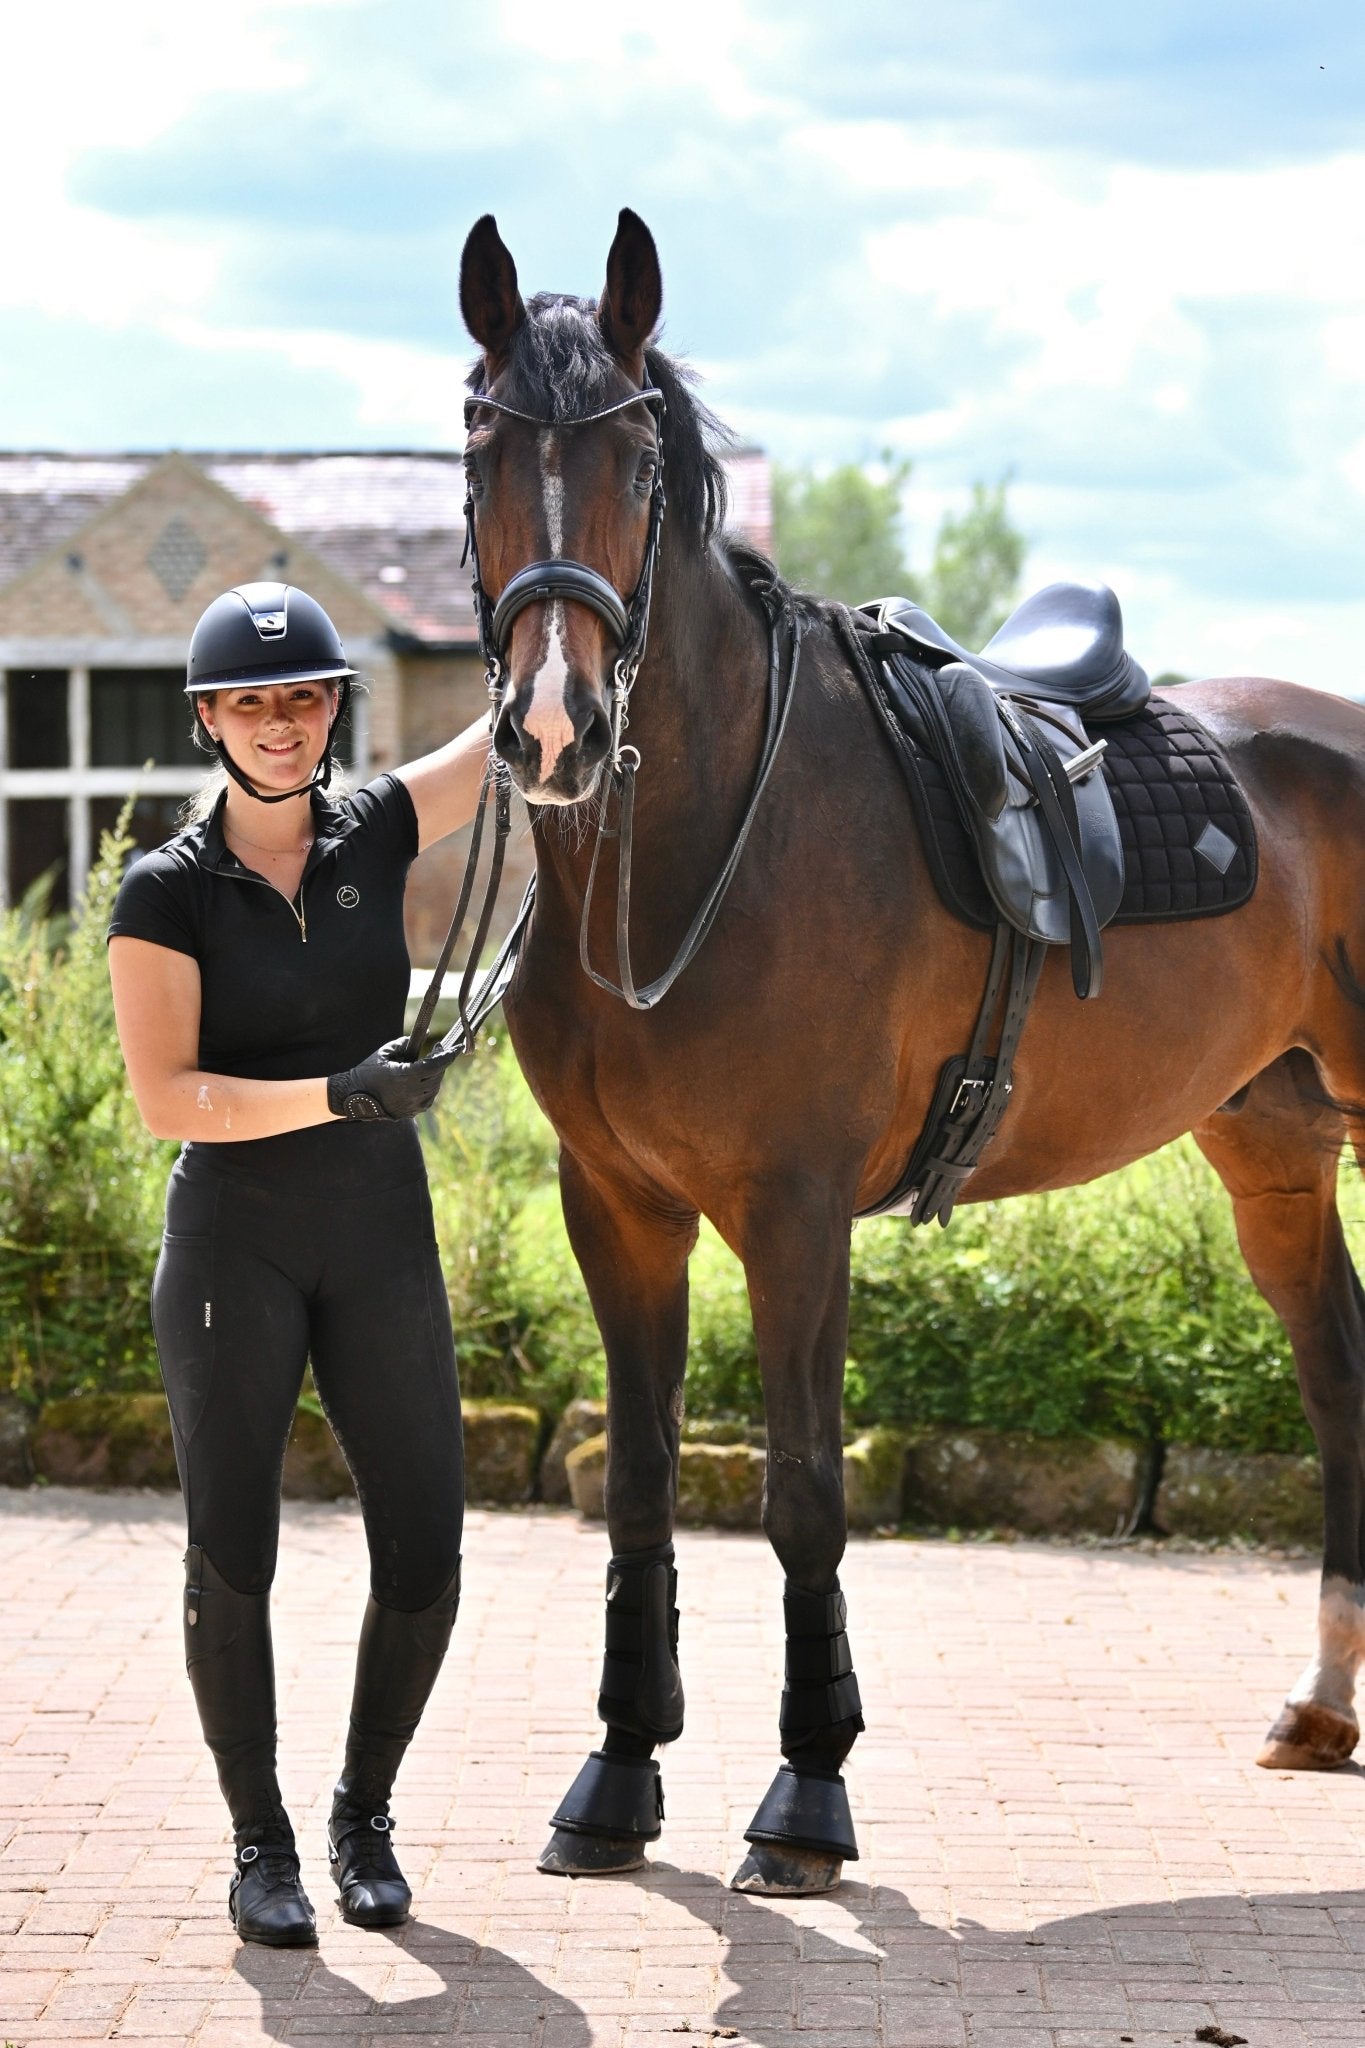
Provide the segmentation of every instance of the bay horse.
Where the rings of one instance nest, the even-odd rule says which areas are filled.
[[[493,745],[534,810],[537,896],[505,1012],[522,1069],[559,1137],[563,1213],[605,1345],[608,1386],[606,1653],[598,1709],[607,1731],[560,1805],[541,1868],[577,1874],[634,1868],[663,1815],[656,1750],[682,1731],[673,1531],[688,1336],[688,1258],[704,1214],[744,1264],[764,1393],[768,1449],[762,1525],[786,1575],[787,1666],[779,1728],[783,1763],[757,1811],[736,1886],[776,1894],[828,1890],[857,1849],[841,1769],[863,1725],[838,1574],[846,1539],[840,1444],[852,1218],[898,1182],[943,1062],[970,1034],[990,945],[939,902],[892,757],[846,655],[838,605],[790,592],[762,560],[722,531],[724,488],[712,420],[654,337],[663,304],[659,261],[648,228],[622,211],[599,300],[519,293],[515,265],[490,215],[475,224],[461,258],[461,312],[482,354],[469,378],[466,510],[493,702]],[[1354,1677],[1365,1643],[1365,1301],[1345,1243],[1335,1193],[1342,1142],[1365,1142],[1365,924],[1365,714],[1345,701],[1275,680],[1202,681],[1179,694],[1233,762],[1260,835],[1259,880],[1245,907],[1211,921],[1111,928],[1102,996],[1076,1002],[1061,947],[1051,947],[1018,1057],[1011,1107],[962,1198],[988,1200],[1090,1181],[1190,1132],[1229,1189],[1250,1274],[1286,1325],[1323,1466],[1325,1539],[1318,1645],[1259,1756],[1269,1768],[1330,1768],[1355,1746]]]

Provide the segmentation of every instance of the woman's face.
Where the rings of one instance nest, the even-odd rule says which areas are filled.
[[[305,785],[322,757],[337,701],[337,686],[329,681],[227,688],[199,700],[199,712],[211,735],[223,741],[234,764],[257,786],[277,793]]]

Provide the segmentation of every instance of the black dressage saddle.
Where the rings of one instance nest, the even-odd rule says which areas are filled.
[[[1124,861],[1119,826],[1101,764],[1106,741],[1090,738],[1085,725],[1129,718],[1144,707],[1151,692],[1147,676],[1125,651],[1118,599],[1105,587],[1059,583],[1043,589],[1021,605],[978,656],[962,648],[920,607],[902,598],[885,599],[862,612],[873,628],[863,643],[875,661],[879,708],[940,764],[976,850],[984,880],[1000,917],[1028,940],[1071,947],[1072,977],[1078,997],[1098,996],[1102,982],[1101,932],[1120,906],[1124,887]]]
[[[907,1212],[914,1222],[948,1221],[956,1200],[1003,1117],[1011,1094],[1014,1057],[1049,946],[1069,945],[1073,987],[1080,998],[1098,997],[1102,983],[1102,932],[1124,898],[1125,866],[1119,823],[1101,764],[1108,743],[1085,726],[1132,719],[1149,701],[1149,678],[1124,650],[1119,601],[1104,587],[1058,583],[1022,603],[979,655],[962,648],[922,608],[905,599],[889,598],[846,616],[849,652],[893,743],[913,774],[916,750],[936,763],[950,792],[957,821],[970,837],[995,913],[995,941],[970,1047],[944,1064],[918,1141],[897,1185],[863,1213]]]

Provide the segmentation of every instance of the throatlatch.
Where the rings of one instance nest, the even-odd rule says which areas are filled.
[[[850,1808],[840,1767],[864,1726],[859,1690],[846,1633],[847,1603],[837,1584],[828,1594],[813,1593],[787,1583],[784,1594],[786,1633],[786,1678],[780,1712],[781,1748],[787,1758],[759,1806],[744,1839],[830,1852],[852,1862],[858,1855]]]
[[[664,1807],[659,1765],[648,1753],[656,1745],[677,1740],[684,1724],[684,1698],[677,1658],[678,1636],[677,1577],[672,1543],[643,1552],[617,1555],[609,1561],[606,1591],[606,1646],[597,1711],[609,1730],[604,1748],[591,1754],[553,1817],[553,1826],[573,1833],[651,1840],[658,1838]]]

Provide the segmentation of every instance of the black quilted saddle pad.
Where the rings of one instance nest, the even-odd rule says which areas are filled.
[[[1117,814],[1125,860],[1125,888],[1115,924],[1182,920],[1223,914],[1247,902],[1257,882],[1257,850],[1253,819],[1224,753],[1208,730],[1170,699],[1154,696],[1144,711],[1127,720],[1098,727],[1089,736],[1106,740],[1103,768]],[[916,745],[911,758],[898,748],[937,888],[946,906],[975,928],[992,929],[997,919],[970,842],[938,763]]]

